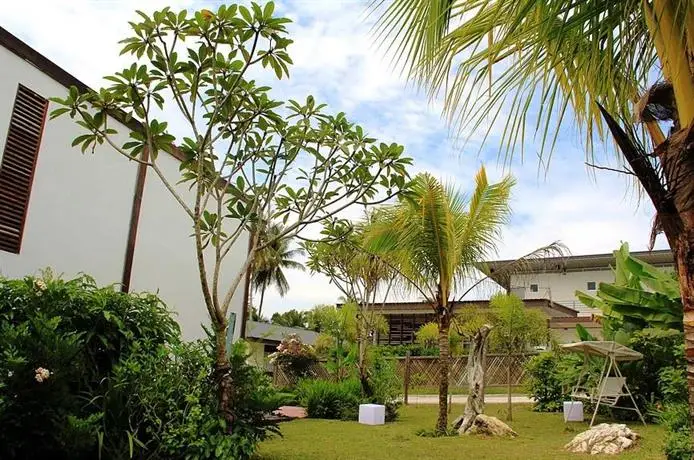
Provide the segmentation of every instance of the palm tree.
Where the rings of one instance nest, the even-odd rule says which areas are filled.
[[[523,147],[526,132],[540,133],[543,154],[551,153],[562,123],[576,124],[585,131],[588,156],[592,163],[592,144],[595,137],[605,138],[609,129],[629,169],[619,170],[636,178],[653,203],[656,213],[650,244],[662,230],[675,256],[684,311],[685,336],[694,337],[694,1],[682,0],[394,0],[384,7],[385,0],[376,0],[375,7],[379,12],[378,34],[415,81],[427,89],[432,98],[443,94],[446,114],[455,126],[468,133],[506,117],[500,151],[508,155]],[[686,340],[690,416],[694,421],[694,340]],[[671,129],[667,135],[661,130],[661,121],[669,122]],[[634,118],[646,129],[634,129]]]
[[[480,168],[475,179],[475,189],[469,199],[452,187],[443,185],[429,174],[420,174],[414,179],[411,192],[401,198],[399,203],[382,209],[367,231],[366,249],[381,254],[388,254],[404,281],[403,286],[409,290],[417,292],[431,303],[439,329],[439,413],[436,427],[437,433],[445,433],[448,424],[447,409],[449,362],[449,329],[452,317],[452,305],[455,289],[474,273],[476,262],[486,260],[495,253],[502,226],[507,223],[510,215],[509,199],[514,180],[508,176],[496,184],[489,184],[484,168]]]
[[[288,291],[290,286],[283,272],[284,269],[295,269],[303,271],[305,269],[302,264],[293,260],[294,258],[303,254],[303,249],[290,249],[289,247],[291,242],[286,238],[278,239],[276,235],[281,235],[284,229],[278,224],[269,224],[259,237],[261,244],[263,240],[272,241],[271,243],[260,250],[256,256],[253,273],[253,286],[255,291],[260,291],[260,298],[257,313],[258,317],[262,317],[262,310],[264,299],[264,295],[267,288],[274,285],[282,298]]]

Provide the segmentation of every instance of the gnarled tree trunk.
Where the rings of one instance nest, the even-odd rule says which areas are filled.
[[[484,386],[485,370],[484,366],[486,351],[486,342],[488,335],[491,330],[491,326],[485,325],[478,330],[473,338],[470,349],[467,365],[467,371],[469,387],[469,391],[465,408],[463,421],[459,430],[460,433],[465,433],[472,427],[478,415],[483,413],[484,409]]]
[[[213,377],[217,385],[218,390],[219,412],[227,422],[228,430],[232,430],[232,426],[236,419],[233,409],[234,405],[233,396],[233,378],[226,350],[226,340],[228,324],[218,324],[215,328],[215,361]]]
[[[439,336],[438,340],[439,344],[439,412],[436,427],[436,431],[441,434],[446,432],[448,425],[448,396],[449,378],[450,358],[449,339],[450,315],[445,310],[443,315],[439,315]]]

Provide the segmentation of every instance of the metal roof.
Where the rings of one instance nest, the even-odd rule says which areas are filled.
[[[603,253],[601,254],[593,254],[559,257],[554,257],[532,260],[527,262],[522,269],[514,269],[514,275],[542,273],[563,273],[575,271],[606,270],[615,264],[614,253]],[[674,256],[671,250],[666,250],[640,251],[629,252],[631,256],[654,266],[674,266]],[[504,273],[504,267],[514,262],[514,259],[483,262],[478,268],[503,287],[507,287],[509,283],[509,272]]]
[[[277,342],[281,342],[283,338],[291,334],[297,334],[305,344],[313,345],[319,334],[314,331],[301,328],[287,327],[269,323],[253,321],[248,320],[246,326],[246,339]]]

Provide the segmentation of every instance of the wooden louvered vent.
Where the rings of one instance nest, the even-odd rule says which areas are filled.
[[[10,124],[0,166],[0,250],[19,254],[36,162],[49,101],[23,86],[19,85],[11,117]]]

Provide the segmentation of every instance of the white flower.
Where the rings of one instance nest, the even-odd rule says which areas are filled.
[[[46,380],[50,377],[51,373],[49,370],[42,367],[40,367],[35,370],[35,378],[38,383],[41,383]]]

